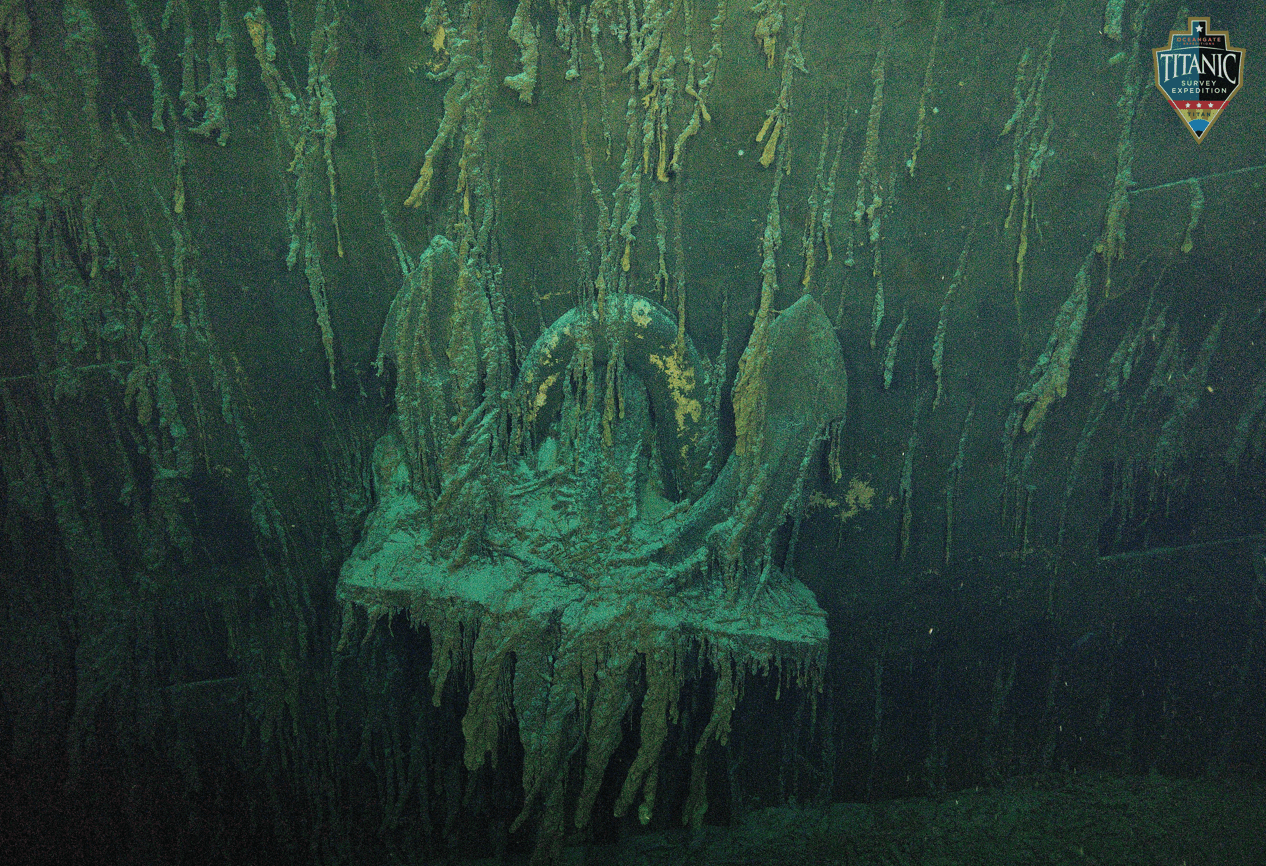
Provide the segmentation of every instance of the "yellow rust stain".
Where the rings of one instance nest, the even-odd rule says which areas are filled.
[[[810,496],[809,503],[810,508],[840,508],[838,519],[842,522],[846,522],[864,511],[873,509],[876,491],[868,481],[855,476],[849,482],[841,501],[817,491]]]
[[[673,401],[676,424],[679,432],[684,430],[688,420],[698,424],[702,418],[702,406],[700,401],[693,396],[696,386],[694,368],[684,363],[680,349],[675,349],[673,353],[664,355],[650,354],[649,362],[664,373],[668,383],[670,396]],[[635,306],[634,317],[636,322],[637,311]]]
[[[524,416],[526,423],[530,424],[534,423],[538,414],[548,400],[549,391],[558,378],[559,374],[555,373],[542,380],[535,389],[530,407]]]

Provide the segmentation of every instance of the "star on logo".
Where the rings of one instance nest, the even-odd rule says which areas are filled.
[[[1202,33],[1203,31],[1203,24],[1201,23],[1197,23],[1195,28],[1198,33]]]

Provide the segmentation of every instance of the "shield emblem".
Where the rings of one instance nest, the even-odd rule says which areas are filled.
[[[1209,30],[1210,18],[1188,17],[1188,32],[1171,31],[1168,47],[1153,49],[1155,68],[1155,82],[1197,142],[1203,141],[1208,131],[1242,84],[1244,50],[1228,46],[1228,32]]]

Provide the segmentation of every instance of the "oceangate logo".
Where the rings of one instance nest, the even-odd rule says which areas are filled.
[[[1208,17],[1188,17],[1188,32],[1171,31],[1168,47],[1153,49],[1155,68],[1155,83],[1178,114],[1197,142],[1203,141],[1206,134],[1243,82],[1244,50],[1228,46],[1228,32],[1210,30]]]

